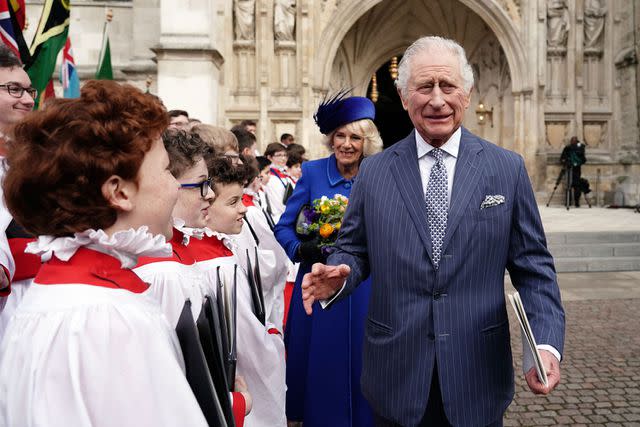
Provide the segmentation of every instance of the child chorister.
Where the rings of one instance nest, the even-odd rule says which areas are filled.
[[[272,163],[270,169],[271,177],[265,185],[264,190],[270,202],[274,223],[277,223],[285,209],[287,200],[293,190],[293,184],[286,171],[287,153],[286,149],[280,143],[271,143],[266,147],[265,155]]]

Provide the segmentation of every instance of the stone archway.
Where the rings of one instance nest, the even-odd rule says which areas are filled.
[[[438,7],[443,11],[442,15],[448,20],[455,19],[455,7],[462,4],[475,13],[493,32],[503,49],[513,77],[512,90],[518,92],[531,88],[532,75],[528,65],[523,43],[519,34],[519,29],[497,0],[462,0],[433,2],[424,0],[406,1],[399,7],[394,7],[398,3],[391,0],[352,0],[343,1],[331,17],[331,25],[325,26],[319,39],[323,41],[319,46],[315,56],[321,72],[316,74],[315,87],[329,88],[333,63],[339,48],[346,35],[361,18],[379,4],[385,3],[385,9],[390,19],[384,22],[371,22],[377,25],[384,25],[388,28],[396,26],[401,28],[404,40],[396,40],[394,47],[385,42],[385,52],[380,52],[380,59],[401,52],[413,41],[421,35],[436,34],[427,28],[422,32],[418,31],[410,25],[423,11]]]
[[[525,19],[511,9],[515,4],[513,0],[408,0],[399,4],[390,0],[354,0],[342,1],[330,17],[331,25],[325,26],[319,39],[323,40],[314,56],[319,71],[314,79],[314,88],[323,91],[331,90],[335,76],[333,72],[336,61],[343,61],[349,65],[349,76],[355,93],[361,95],[365,93],[371,74],[392,56],[400,54],[416,39],[423,35],[432,34],[441,35],[461,41],[469,57],[478,56],[477,64],[494,67],[493,74],[500,76],[491,82],[482,83],[472,98],[472,105],[464,124],[476,132],[474,109],[480,99],[490,98],[494,107],[494,121],[500,121],[500,126],[485,126],[479,134],[523,155],[529,171],[534,181],[538,181],[539,168],[537,154],[542,126],[543,111],[538,100],[535,56],[525,54],[525,44],[520,36],[522,23]],[[481,57],[479,50],[483,50],[493,57],[489,64]],[[526,18],[530,11],[523,11]],[[476,38],[468,36],[475,32]]]
[[[376,5],[358,19],[346,34],[341,43],[334,61],[330,81],[330,92],[346,87],[353,87],[356,95],[365,95],[372,75],[383,64],[389,61],[392,56],[399,56],[411,42],[426,33],[435,34],[455,39],[463,46],[474,69],[475,85],[472,93],[470,110],[466,114],[464,125],[474,133],[506,148],[514,149],[514,101],[512,93],[511,75],[504,51],[494,33],[478,15],[461,3],[444,0],[434,0],[429,3],[430,8],[425,8],[422,0],[407,0],[401,8],[390,9],[385,2]],[[478,124],[474,110],[480,102],[493,110],[491,122],[482,126]],[[394,134],[389,128],[396,125],[386,121],[398,121],[397,108],[391,108],[389,117],[377,117],[376,122],[386,130],[387,135]],[[390,96],[397,98],[393,93],[382,94],[384,102],[388,102]],[[378,112],[384,114],[385,108],[378,108]],[[385,145],[389,145],[395,141],[385,141]],[[379,79],[387,76],[378,74]]]

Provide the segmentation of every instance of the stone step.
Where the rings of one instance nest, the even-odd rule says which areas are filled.
[[[546,234],[547,242],[550,247],[558,245],[577,244],[608,244],[631,243],[640,242],[640,232],[635,231],[625,232],[554,232]],[[603,218],[603,222],[608,219]]]
[[[636,271],[640,270],[640,257],[569,257],[565,258],[555,258],[556,271],[560,273],[565,272],[594,272],[617,271]]]
[[[571,244],[550,244],[549,249],[555,259],[563,258],[582,257],[640,257],[640,242],[634,243],[593,243]]]

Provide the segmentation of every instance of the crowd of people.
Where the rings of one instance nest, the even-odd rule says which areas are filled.
[[[541,347],[553,383],[544,387],[527,373],[531,390],[548,394],[558,382],[564,323],[546,322],[547,316],[563,319],[557,288],[536,213],[531,210],[530,187],[520,181],[523,165],[504,151],[495,152],[460,127],[472,83],[464,73],[466,60],[453,41],[430,36],[411,46],[401,64],[397,87],[417,131],[383,154],[372,100],[339,92],[319,104],[314,116],[330,156],[307,161],[304,147],[288,132],[274,142],[256,140],[256,123],[246,119],[229,130],[200,121],[183,110],[167,110],[158,97],[112,81],[86,81],[77,99],[54,99],[32,112],[36,95],[19,59],[0,44],[0,145],[3,157],[0,225],[0,426],[284,426],[473,425],[498,423],[513,393],[512,370],[494,366],[488,359],[510,364],[510,352],[492,353],[509,345],[502,281],[506,265],[525,302],[538,301],[532,328],[544,338]],[[465,255],[467,266],[455,265],[444,234],[449,206],[458,210],[457,185],[476,183],[483,175],[463,175],[475,158],[466,158],[469,149],[477,153],[484,147],[486,156],[497,156],[509,181],[487,180],[510,198],[502,208],[471,214],[482,234],[494,225],[508,234],[507,209],[518,209],[511,249],[495,249],[504,257],[480,272],[479,259]],[[324,251],[318,236],[301,236],[298,227],[302,213],[316,201],[336,194],[351,199],[333,253]],[[459,332],[468,339],[472,356],[485,361],[479,366],[449,364],[444,338],[434,345],[435,321],[442,337]],[[497,278],[486,285],[486,306],[448,329],[442,317],[467,308],[478,294],[469,276]],[[457,286],[448,292],[461,298],[447,313],[436,311],[434,285],[444,289],[448,280]],[[459,372],[475,371],[483,384],[471,378],[456,379],[456,390],[447,381]],[[453,237],[458,245],[475,248],[474,236]],[[445,159],[430,159],[429,148],[444,153]],[[461,409],[464,394],[476,402]],[[466,203],[449,222],[461,220]]]

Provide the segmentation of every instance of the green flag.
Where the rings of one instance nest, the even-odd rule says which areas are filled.
[[[59,52],[65,45],[68,33],[70,18],[70,0],[45,0],[42,13],[40,19],[33,41],[30,48],[32,59],[26,70],[32,82],[32,84],[38,91],[38,96],[36,100],[36,105],[39,109],[43,94],[52,77]]]
[[[109,21],[106,21],[104,26],[103,37],[103,42],[100,54],[96,73],[95,78],[99,80],[113,80],[113,73],[111,61],[110,45],[109,41],[108,32]]]

